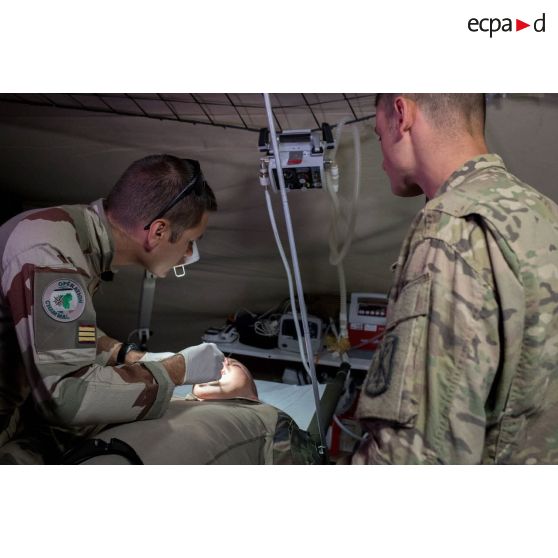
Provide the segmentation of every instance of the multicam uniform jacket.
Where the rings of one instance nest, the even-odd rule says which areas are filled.
[[[417,215],[400,253],[390,297],[386,333],[381,347],[376,353],[363,385],[357,413],[367,434],[353,458],[353,463],[436,464],[513,463],[558,463],[558,206],[508,172],[499,155],[482,155],[470,161],[456,171]]]
[[[108,365],[110,353],[115,344],[97,328],[95,312],[91,298],[99,285],[101,273],[110,270],[113,248],[110,230],[103,208],[102,199],[88,206],[74,205],[28,211],[13,218],[0,228],[0,448],[23,432],[40,438],[45,434],[43,425],[47,424],[48,435],[55,437],[55,432],[70,436],[90,433],[101,424],[122,422],[160,417],[168,406],[174,385],[163,366],[156,362],[119,366]]]

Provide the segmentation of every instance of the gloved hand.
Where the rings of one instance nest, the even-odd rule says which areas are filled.
[[[179,352],[184,358],[186,373],[182,384],[194,384],[211,382],[220,379],[224,360],[224,355],[217,347],[215,343],[203,343],[199,345],[187,348]]]

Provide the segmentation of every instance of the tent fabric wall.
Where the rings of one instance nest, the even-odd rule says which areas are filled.
[[[257,134],[246,131],[132,117],[97,114],[47,107],[30,107],[0,102],[0,186],[3,197],[17,195],[29,206],[69,203],[85,203],[106,195],[123,170],[133,161],[148,154],[165,152],[200,160],[206,178],[216,192],[220,210],[211,216],[207,232],[200,243],[201,261],[190,267],[186,278],[178,279],[173,276],[158,281],[152,325],[155,334],[150,345],[150,350],[176,350],[198,342],[205,328],[223,323],[226,316],[241,308],[262,312],[289,296],[286,279],[270,228],[263,191],[258,182]],[[373,132],[374,120],[358,123],[362,139],[361,198],[354,242],[346,260],[347,291],[387,292],[391,281],[390,270],[411,220],[424,203],[424,198],[394,198],[383,170],[380,147]],[[487,121],[488,148],[502,155],[513,173],[558,202],[557,173],[558,104],[554,97],[506,97],[489,105]],[[325,191],[290,192],[289,197],[305,292],[310,295],[337,295],[337,274],[328,262],[329,203]],[[116,338],[124,339],[136,326],[142,270],[121,267],[112,283],[104,283],[95,300],[100,326]],[[343,188],[352,188],[352,139],[347,130],[338,153]],[[277,220],[282,223],[282,212],[278,196],[274,196]],[[300,121],[295,113],[289,120],[295,128]],[[340,109],[338,117],[348,115]]]

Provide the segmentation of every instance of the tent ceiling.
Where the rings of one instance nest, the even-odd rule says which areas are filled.
[[[93,94],[56,94],[0,94],[0,100],[18,104],[53,107],[127,116],[138,116],[160,120],[169,120],[221,127],[236,128],[257,132],[261,127],[267,127],[267,120],[263,97],[261,94],[226,94],[139,93],[133,94],[105,93]],[[343,116],[350,115],[352,122],[370,119],[375,115],[374,101],[375,95],[347,93],[325,94],[298,93],[294,94],[272,94],[271,100],[278,129],[319,128],[323,122],[335,123]]]

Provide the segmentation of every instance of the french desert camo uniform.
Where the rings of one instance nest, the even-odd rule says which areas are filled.
[[[79,447],[83,438],[91,435],[108,441],[114,436],[131,445],[145,463],[206,463],[293,464],[318,462],[316,446],[307,433],[299,430],[292,419],[272,406],[257,402],[219,401],[198,402],[170,401],[175,386],[161,363],[156,360],[129,365],[109,366],[110,354],[118,343],[98,329],[91,297],[99,287],[101,274],[110,270],[114,247],[101,199],[89,206],[75,205],[29,211],[14,218],[0,228],[0,463],[29,463],[58,462],[66,450]],[[110,455],[88,461],[92,463],[121,463],[127,459]],[[133,421],[155,419],[139,425]]]
[[[99,286],[101,273],[110,270],[113,253],[113,245],[102,203],[99,199],[89,206],[81,205],[63,206],[29,211],[15,217],[0,227],[0,447],[23,432],[30,437],[21,444],[29,447],[15,449],[18,454],[28,453],[27,459],[42,461],[41,452],[48,452],[54,447],[61,450],[76,436],[82,436],[99,429],[98,425],[161,417],[168,406],[174,385],[162,364],[156,362],[119,366],[106,365],[114,343],[96,327],[96,317],[91,298]]]
[[[353,458],[353,463],[464,463],[492,463],[513,464],[558,463],[558,206],[508,172],[501,158],[493,154],[476,157],[457,170],[418,214],[403,245],[396,268],[394,284],[390,293],[386,333],[381,347],[375,355],[362,389],[357,414],[368,434]]]

